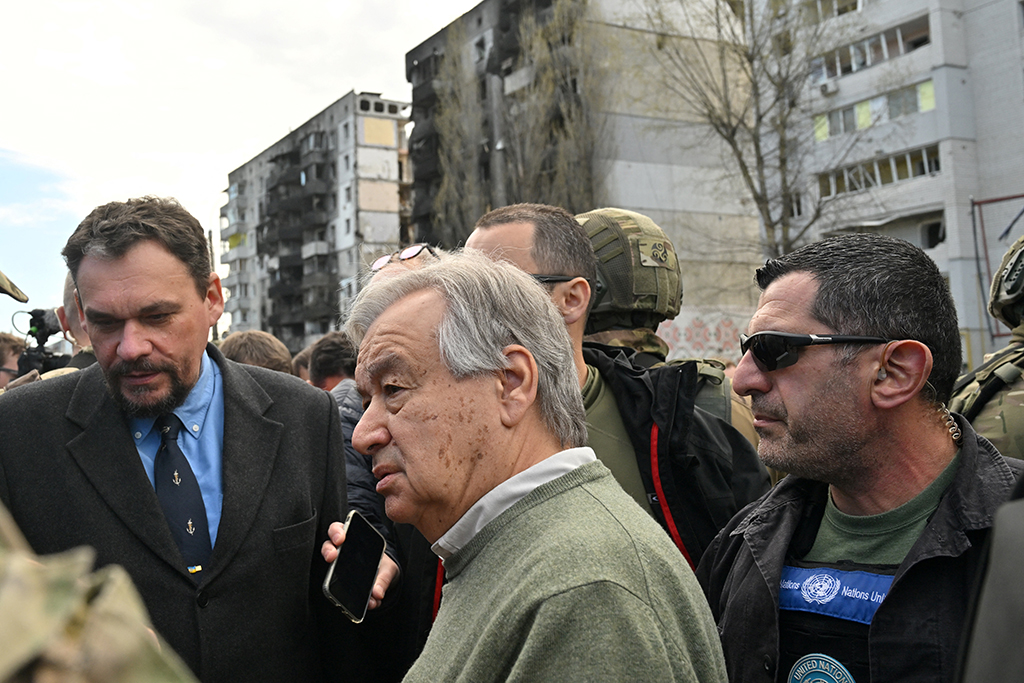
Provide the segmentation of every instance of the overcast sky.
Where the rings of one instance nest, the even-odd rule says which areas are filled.
[[[0,331],[14,331],[11,320],[16,311],[59,306],[65,269],[59,253],[74,227],[95,205],[147,194],[175,196],[209,229],[216,229],[229,173],[351,90],[382,93],[384,97],[409,101],[412,92],[404,73],[404,54],[477,4],[478,0],[291,0],[285,2],[261,0],[38,0],[5,4],[0,37],[0,267],[31,299],[26,305],[0,295]],[[26,331],[28,315],[16,315],[14,324]]]

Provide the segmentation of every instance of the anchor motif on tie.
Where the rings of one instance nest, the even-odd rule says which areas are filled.
[[[174,475],[172,480],[175,485],[180,485],[181,481],[182,481],[179,475],[177,470],[174,470]]]
[[[187,525],[186,529],[187,531],[190,535],[194,535],[196,528],[193,526],[192,519],[190,518]]]

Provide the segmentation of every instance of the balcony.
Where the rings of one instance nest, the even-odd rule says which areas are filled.
[[[299,185],[301,172],[299,168],[295,167],[290,167],[271,175],[267,183],[267,187],[268,191],[276,187],[283,185]]]
[[[304,306],[303,313],[305,319],[310,320],[329,318],[335,318],[338,314],[337,310],[329,303],[325,301],[318,301],[318,302]]]
[[[274,283],[269,287],[268,294],[270,298],[275,299],[291,296],[297,296],[301,295],[301,283],[294,281],[284,281]]]
[[[315,241],[303,244],[301,251],[301,256],[303,260],[316,256],[330,254],[330,249],[329,244],[325,241]]]
[[[291,311],[276,312],[268,317],[268,322],[270,326],[275,327],[300,324],[305,322],[304,314],[302,310],[289,310]]]
[[[428,79],[419,85],[414,87],[412,101],[417,106],[427,106],[433,102],[436,98],[437,79]]]
[[[305,196],[322,195],[327,193],[328,189],[327,184],[324,180],[316,179],[307,179],[305,184],[302,187],[302,194]]]
[[[232,296],[225,301],[225,310],[231,313],[235,313],[242,310],[252,310],[253,305],[253,301],[252,297]]]
[[[322,210],[311,210],[302,214],[301,221],[302,225],[306,227],[317,226],[326,224],[328,220],[328,215],[326,211]]]
[[[283,270],[290,268],[301,268],[302,264],[302,258],[300,253],[292,253],[284,254],[279,256],[279,269]]]
[[[302,154],[301,157],[300,165],[305,168],[312,164],[318,164],[323,163],[328,160],[328,154],[326,150],[322,149],[305,150]]]
[[[225,240],[236,234],[245,230],[247,226],[243,221],[236,221],[221,229],[220,234],[221,239]]]
[[[267,210],[267,215],[275,215],[283,212],[292,211],[297,211],[301,210],[304,198],[301,194],[296,196],[280,197],[272,197],[268,203]]]
[[[251,244],[242,244],[221,254],[221,262],[230,264],[244,258],[251,258],[256,256],[257,252],[256,246]]]
[[[303,290],[319,287],[337,287],[337,282],[335,276],[327,272],[311,273],[303,276],[302,285]]]
[[[280,226],[278,230],[278,242],[302,241],[303,237],[303,233],[305,226],[301,220],[293,224],[285,225]]]
[[[240,271],[233,269],[222,281],[222,285],[228,288],[232,288],[242,284],[247,284],[255,286],[258,280],[258,275],[252,271]]]

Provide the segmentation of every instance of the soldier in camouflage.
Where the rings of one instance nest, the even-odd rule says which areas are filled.
[[[0,611],[0,681],[79,681],[181,683],[196,680],[177,656],[153,630],[143,603],[126,572],[120,566],[110,565],[96,572],[91,572],[95,554],[91,548],[83,546],[60,553],[41,557],[34,554],[5,507],[0,504]],[[0,271],[0,292],[24,303],[29,298]]]
[[[635,212],[616,208],[603,208],[575,216],[590,237],[597,259],[598,280],[591,312],[588,318],[585,341],[630,348],[637,351],[634,361],[647,367],[666,362],[669,346],[655,331],[664,320],[673,320],[680,310],[683,290],[680,265],[673,244],[661,228],[649,217]],[[696,401],[700,407],[728,421],[756,447],[758,443],[751,410],[744,399],[733,392],[722,363],[713,359],[684,359],[699,361],[700,389]],[[773,484],[778,475],[772,472]]]
[[[988,309],[991,314],[1012,329],[1012,340],[1008,346],[986,356],[984,364],[959,378],[955,386],[949,409],[964,415],[979,434],[989,439],[1004,456],[1024,459],[1024,355],[1024,237],[1020,237],[1006,253],[991,285]]]

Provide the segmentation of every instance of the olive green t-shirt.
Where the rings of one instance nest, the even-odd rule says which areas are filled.
[[[814,545],[803,560],[810,562],[832,563],[847,561],[867,565],[900,565],[925,528],[929,519],[955,476],[960,456],[960,451],[934,481],[913,499],[894,509],[880,514],[859,516],[845,514],[836,507],[830,494]]]
[[[587,365],[587,378],[582,390],[588,435],[588,444],[594,451],[597,457],[611,472],[618,483],[644,510],[653,515],[640,474],[633,445],[623,423],[614,395],[596,368]]]

